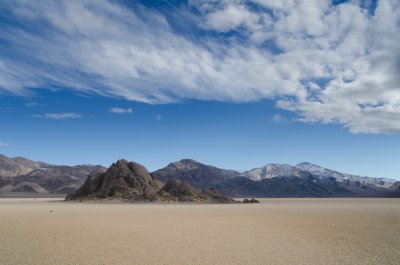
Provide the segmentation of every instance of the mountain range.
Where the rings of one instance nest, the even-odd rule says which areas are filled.
[[[67,166],[52,165],[42,162],[33,161],[22,157],[10,158],[0,154],[0,194],[3,194],[17,192],[28,192],[45,194],[48,193],[55,193],[64,194],[73,192],[81,186],[92,171],[99,170],[105,170],[105,168],[99,165],[95,166],[89,165]]]
[[[268,164],[262,167],[242,172],[222,169],[200,163],[191,159],[183,159],[151,173],[154,179],[164,184],[171,180],[188,183],[196,189],[202,190],[211,188],[217,190],[226,196],[235,197],[400,197],[400,182],[392,179],[356,176],[321,167],[310,163],[301,163],[294,166],[283,164]],[[16,192],[30,192],[42,194],[49,193],[72,193],[82,186],[91,172],[106,172],[106,168],[98,165],[59,166],[41,162],[36,162],[22,157],[10,158],[0,154],[0,194]]]
[[[355,196],[366,197],[371,196],[382,197],[396,197],[400,196],[399,182],[391,179],[364,177],[342,173],[315,165],[308,163],[301,163],[295,166],[284,164],[268,164],[262,167],[243,172],[221,169],[211,166],[205,165],[189,159],[185,159],[170,164],[164,168],[153,172],[157,179],[165,182],[170,179],[177,179],[183,181],[188,181],[193,185],[200,188],[211,187],[217,189],[227,196],[254,197],[351,197]]]

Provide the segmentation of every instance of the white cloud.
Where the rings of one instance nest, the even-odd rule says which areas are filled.
[[[36,102],[29,102],[24,104],[26,105],[24,106],[31,107],[35,107],[44,106],[44,104]]]
[[[273,115],[271,119],[272,122],[277,123],[285,123],[289,121],[287,118],[282,115],[278,114],[274,115]]]
[[[78,119],[82,117],[80,114],[76,113],[62,112],[64,113],[53,113],[37,114],[33,115],[34,118],[51,119],[59,120],[74,119]]]
[[[223,8],[215,12],[212,12],[208,14],[204,22],[204,27],[215,29],[222,32],[226,32],[237,28],[237,27],[250,25],[256,23],[258,19],[258,15],[254,14],[247,9],[245,5],[236,5],[232,4],[223,7]]]
[[[1,11],[12,14],[21,24],[36,25],[34,30],[17,29],[15,24],[1,24],[0,35],[12,45],[12,52],[18,52],[18,56],[30,60],[19,60],[5,52],[0,55],[0,89],[22,95],[35,88],[54,86],[155,104],[173,102],[188,99],[246,102],[267,99],[277,100],[277,107],[298,113],[300,122],[340,123],[354,133],[400,133],[400,51],[398,47],[400,36],[400,2],[395,0],[379,1],[373,15],[355,0],[333,6],[329,0],[312,0],[190,1],[191,7],[199,10],[198,26],[211,34],[203,38],[192,39],[175,31],[162,14],[140,7],[137,12],[107,0],[89,1],[65,1],[55,5],[51,0],[31,1],[14,1],[4,1],[0,6]]]
[[[113,113],[122,114],[129,114],[133,113],[133,110],[130,108],[126,108],[114,107],[109,110],[109,111]]]
[[[8,143],[4,141],[0,141],[0,147],[7,147],[10,145]]]

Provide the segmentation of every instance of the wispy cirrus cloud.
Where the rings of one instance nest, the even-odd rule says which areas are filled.
[[[112,113],[123,114],[131,114],[133,113],[133,109],[131,108],[126,108],[114,107],[108,110]]]
[[[161,121],[163,117],[163,115],[159,114],[158,113],[155,117],[156,121]]]
[[[25,106],[28,107],[36,107],[45,106],[45,104],[36,102],[29,102],[25,103]]]
[[[46,119],[63,120],[72,119],[77,119],[82,118],[82,115],[81,115],[77,113],[64,112],[60,113],[54,113],[36,114],[31,117],[37,118]]]
[[[191,0],[187,6],[175,11],[185,13],[194,29],[202,34],[186,34],[176,29],[163,12],[145,8],[137,3],[129,7],[114,1],[66,1],[55,3],[49,0],[31,1],[6,1],[0,3],[0,11],[8,16],[0,22],[0,39],[9,44],[0,56],[0,89],[21,95],[37,87],[61,87],[154,104],[176,102],[187,99],[247,102],[268,99],[276,100],[276,107],[295,112],[301,122],[336,123],[348,128],[351,133],[400,133],[400,51],[398,47],[400,36],[400,2],[395,0],[378,1],[375,7],[356,1],[350,1],[336,5],[327,0],[302,0],[298,1],[264,0],[235,1]]]
[[[277,115],[273,115],[271,118],[271,121],[275,123],[286,123],[291,121],[291,120],[284,116],[280,114],[275,114]]]
[[[0,147],[7,147],[10,145],[8,143],[4,141],[0,141]]]

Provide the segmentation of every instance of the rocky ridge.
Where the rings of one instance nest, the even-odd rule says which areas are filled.
[[[91,200],[105,200],[136,201],[174,201],[185,202],[208,203],[213,202],[215,203],[230,202],[234,201],[223,196],[219,195],[217,191],[213,189],[206,189],[200,190],[191,186],[189,183],[176,180],[169,180],[165,185],[154,177],[145,167],[137,163],[124,160],[119,160],[108,168],[106,172],[95,172],[91,173],[85,183],[74,193],[68,195],[65,200],[74,200],[78,201]]]
[[[79,188],[84,182],[88,175],[95,170],[105,170],[105,168],[101,166],[84,165],[72,166],[63,166],[53,165],[46,163],[33,161],[22,157],[10,158],[0,154],[0,194],[9,194],[15,192],[23,192],[43,194],[50,193],[55,193],[64,194],[72,192]]]
[[[186,181],[196,187],[211,187],[219,191],[225,195],[235,197],[348,197],[400,197],[400,191],[395,180],[380,178],[363,177],[342,173],[314,165],[310,163],[301,163],[295,166],[284,164],[268,164],[263,167],[254,169],[240,173],[236,171],[220,169],[215,167],[202,164],[193,160],[184,159],[180,161],[172,163],[163,168],[153,172],[154,176],[158,179],[164,181],[170,179],[177,178],[182,181]]]

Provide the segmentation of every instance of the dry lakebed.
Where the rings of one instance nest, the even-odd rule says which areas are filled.
[[[39,265],[142,264],[303,264],[391,264],[396,265],[400,264],[400,199],[262,199],[260,204],[225,204],[109,203],[93,203],[63,202],[61,198],[1,198],[0,203],[0,265]]]

